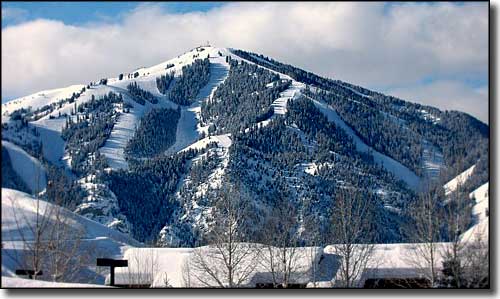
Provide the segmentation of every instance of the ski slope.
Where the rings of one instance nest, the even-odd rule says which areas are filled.
[[[178,122],[176,134],[176,141],[167,151],[168,154],[176,153],[194,143],[198,140],[199,134],[205,130],[201,126],[200,128],[199,121],[201,110],[201,102],[202,102],[212,97],[217,87],[227,78],[229,70],[229,66],[225,61],[225,57],[216,57],[210,59],[210,78],[208,84],[200,90],[196,98],[195,102],[188,107],[181,107],[181,116]]]
[[[289,100],[294,98],[299,94],[301,90],[305,88],[305,84],[293,80],[289,88],[284,91],[280,93],[280,97],[275,100],[271,105],[273,109],[275,115],[285,115],[287,111],[287,104]]]
[[[334,123],[345,131],[348,135],[352,137],[354,143],[357,151],[369,153],[373,156],[375,162],[382,166],[397,178],[404,181],[408,186],[414,190],[417,190],[420,184],[420,178],[412,171],[397,161],[375,150],[362,141],[350,127],[344,122],[333,108],[325,103],[312,99],[311,99],[316,107],[327,117],[329,121]]]
[[[6,149],[9,155],[11,163],[13,169],[31,191],[32,193],[37,194],[46,188],[47,184],[46,173],[45,169],[38,160],[31,156],[26,152],[22,149],[16,145],[10,142],[2,140],[2,147]]]
[[[442,152],[438,151],[440,150],[434,146],[426,140],[424,140],[422,145],[423,149],[422,156],[422,162],[424,177],[428,178],[432,180],[434,179],[438,179],[442,168],[444,167],[444,160]]]

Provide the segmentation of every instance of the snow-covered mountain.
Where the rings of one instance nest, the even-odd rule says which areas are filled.
[[[255,236],[264,225],[264,219],[277,198],[284,197],[296,208],[296,232],[306,244],[311,229],[323,230],[328,224],[338,190],[353,188],[373,200],[379,241],[389,242],[404,241],[400,227],[406,221],[408,205],[417,199],[417,193],[434,184],[442,184],[467,169],[467,176],[473,177],[467,188],[470,193],[488,181],[488,148],[489,126],[466,114],[408,102],[338,80],[328,79],[257,54],[235,49],[201,46],[152,67],[143,67],[85,84],[40,92],[2,104],[2,147],[10,157],[10,165],[2,165],[2,175],[9,174],[1,186],[20,189],[22,185],[35,194],[28,168],[36,166],[44,176],[47,188],[40,194],[50,201],[60,196],[64,205],[75,212],[116,230],[130,234],[141,242],[155,240],[163,246],[193,246],[200,243],[213,222],[212,212],[227,185],[236,186],[248,204],[247,208],[252,220],[245,224]],[[445,188],[452,189],[456,184],[450,182]]]

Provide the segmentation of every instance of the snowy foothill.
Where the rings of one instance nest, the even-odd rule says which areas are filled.
[[[2,140],[2,148],[6,149],[9,155],[11,164],[13,169],[16,173],[30,190],[32,193],[36,194],[40,192],[45,189],[47,184],[46,173],[45,169],[38,160],[31,156],[26,152],[22,149],[16,145],[10,142]]]
[[[129,236],[108,228],[98,223],[76,214],[64,208],[35,198],[23,192],[3,187],[1,191],[2,197],[2,279],[6,276],[13,277],[16,270],[23,256],[28,244],[32,244],[35,240],[34,231],[37,221],[46,223],[47,230],[42,231],[42,240],[50,240],[50,228],[56,225],[60,225],[63,218],[68,230],[60,233],[66,244],[79,244],[76,250],[78,255],[87,256],[89,260],[89,264],[85,266],[81,273],[75,277],[75,282],[86,282],[100,284],[104,284],[104,276],[98,273],[99,269],[95,269],[95,258],[100,257],[118,258],[124,255],[125,250],[131,247],[138,247],[143,245]],[[44,273],[43,280],[51,280]]]
[[[346,124],[331,106],[319,101],[311,99],[316,107],[326,116],[328,120],[341,128],[350,136],[351,136],[357,151],[361,152],[370,153],[373,157],[375,162],[382,166],[391,173],[398,179],[403,180],[408,186],[414,190],[418,189],[420,184],[420,178],[412,171],[397,161],[375,150],[362,141],[353,130],[353,129]]]

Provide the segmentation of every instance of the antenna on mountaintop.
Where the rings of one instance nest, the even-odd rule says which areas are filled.
[[[207,39],[206,43],[206,47],[210,47],[210,43]]]

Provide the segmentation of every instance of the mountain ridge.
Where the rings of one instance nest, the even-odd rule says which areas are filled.
[[[164,246],[189,246],[203,241],[204,230],[210,229],[211,211],[224,184],[237,185],[249,200],[255,215],[263,214],[283,188],[298,210],[297,218],[300,226],[305,228],[308,217],[329,218],[331,204],[338,189],[353,187],[367,192],[376,202],[377,215],[381,220],[379,241],[404,241],[397,228],[405,220],[406,207],[426,185],[451,178],[475,164],[473,188],[487,181],[489,126],[462,112],[448,111],[405,101],[338,80],[328,79],[261,55],[231,48],[197,47],[174,58],[148,68],[144,67],[83,85],[41,92],[2,104],[2,139],[16,144],[44,163],[61,168],[57,176],[68,177],[67,184],[77,195],[74,204],[91,219],[100,219],[130,233],[140,241],[156,239]],[[136,153],[137,147],[128,147],[132,139],[142,147],[154,143],[157,152],[147,158]],[[252,224],[254,232],[263,225],[260,215]],[[176,129],[159,131],[157,125],[162,124]],[[317,226],[326,226],[326,220],[320,220]],[[307,237],[296,228],[305,243]]]

